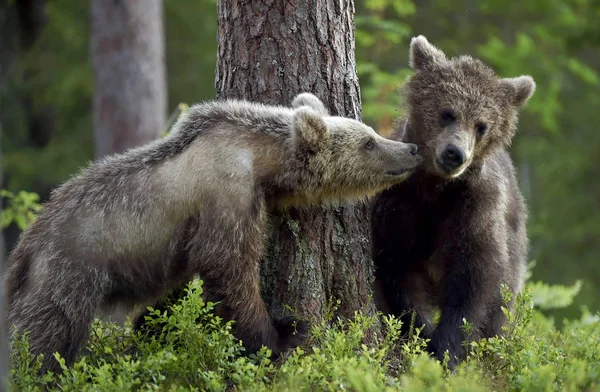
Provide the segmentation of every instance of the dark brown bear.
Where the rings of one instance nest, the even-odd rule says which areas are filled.
[[[500,334],[505,318],[501,310],[502,300],[500,287],[503,282],[516,294],[521,290],[525,276],[528,244],[526,232],[527,207],[519,190],[513,164],[506,150],[516,130],[518,111],[534,93],[535,85],[532,77],[498,78],[491,69],[478,60],[467,56],[449,59],[420,35],[411,41],[410,64],[415,72],[402,91],[407,103],[409,116],[392,138],[417,144],[425,165],[405,182],[383,192],[374,201],[372,212],[372,232],[376,273],[376,297],[382,308],[392,314],[403,317],[407,328],[415,314],[415,327],[424,326],[423,334],[430,339],[430,350],[441,360],[449,350],[451,369],[466,354],[463,342],[468,338],[461,328],[464,318],[473,324],[472,339]],[[439,322],[434,326],[433,316],[437,307],[441,311]]]

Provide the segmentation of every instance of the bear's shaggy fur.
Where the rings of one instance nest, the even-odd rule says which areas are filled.
[[[409,326],[411,317],[416,316],[415,328],[424,326],[423,334],[431,339],[430,350],[441,360],[448,349],[451,367],[466,354],[462,343],[467,337],[461,330],[463,317],[474,325],[471,339],[499,334],[504,321],[500,284],[505,283],[515,295],[521,290],[525,275],[528,244],[526,232],[527,207],[519,190],[513,164],[506,150],[516,130],[518,109],[533,95],[536,86],[530,76],[502,79],[480,61],[468,56],[449,59],[420,35],[411,42],[410,63],[415,72],[404,87],[402,94],[407,99],[409,116],[392,138],[417,144],[425,163],[408,180],[381,193],[373,202],[372,215],[373,254],[376,265],[376,298],[382,308],[395,315],[404,317],[405,326]],[[434,312],[438,307],[441,311],[438,324],[434,325]]]
[[[384,139],[367,126],[355,120],[329,116],[323,104],[311,94],[305,93],[295,99],[291,108],[270,106],[240,101],[209,102],[191,107],[167,137],[136,149],[95,162],[53,192],[36,221],[24,232],[9,259],[7,275],[9,321],[20,333],[28,332],[32,353],[44,355],[44,369],[57,371],[59,367],[52,354],[57,351],[71,364],[88,336],[90,324],[97,311],[108,305],[150,303],[188,282],[198,273],[204,281],[209,300],[220,301],[218,312],[226,318],[235,320],[235,333],[249,353],[267,345],[275,354],[299,344],[307,326],[290,318],[273,323],[259,294],[259,264],[266,237],[268,209],[289,206],[299,206],[364,197],[404,180],[420,162],[416,146]]]

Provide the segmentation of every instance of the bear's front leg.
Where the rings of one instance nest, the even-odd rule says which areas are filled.
[[[424,278],[422,260],[427,258],[430,252],[429,239],[430,223],[422,217],[428,207],[418,201],[410,190],[411,185],[409,179],[406,184],[401,184],[380,194],[373,203],[371,224],[373,253],[373,259],[376,267],[374,291],[377,308],[402,319],[402,333],[407,334],[414,328],[419,328],[425,337],[430,337],[432,332],[432,310],[434,306],[433,290]]]
[[[233,329],[234,336],[241,340],[247,354],[255,353],[264,345],[271,350],[275,359],[283,352],[298,346],[304,341],[308,333],[308,324],[291,316],[278,320],[272,320],[265,304],[260,295],[259,284],[259,272],[254,260],[245,260],[240,266],[244,271],[233,271],[225,269],[219,271],[205,272],[200,274],[204,282],[204,286],[207,297],[213,301],[218,301],[216,308],[217,314],[227,320],[234,320]],[[244,262],[247,268],[243,268]]]
[[[238,202],[236,214],[225,214],[217,215],[217,219],[208,214],[203,217],[192,236],[188,250],[190,263],[204,282],[204,288],[207,299],[217,302],[216,312],[225,319],[234,321],[233,328],[235,336],[240,339],[247,353],[257,352],[263,345],[269,348],[276,358],[282,352],[300,345],[308,333],[308,325],[304,322],[290,317],[275,321],[271,319],[266,306],[260,295],[260,281],[259,266],[267,235],[267,222],[264,201],[258,195],[253,204],[247,205],[243,211],[244,204]]]
[[[449,354],[449,366],[452,370],[466,355],[465,341],[472,341],[481,337],[489,321],[490,308],[497,305],[501,299],[500,285],[508,265],[508,253],[506,247],[505,232],[501,230],[500,223],[493,221],[482,222],[477,216],[477,211],[463,213],[461,220],[452,220],[461,223],[453,229],[448,228],[442,231],[440,250],[434,257],[441,257],[445,267],[442,280],[441,317],[430,342],[430,350],[438,359],[443,360],[446,349]],[[472,328],[466,328],[463,319],[470,324]],[[471,218],[476,218],[475,223]]]

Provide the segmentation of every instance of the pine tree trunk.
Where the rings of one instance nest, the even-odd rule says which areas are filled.
[[[97,156],[119,152],[146,143],[159,137],[165,125],[167,100],[162,0],[118,0],[102,1],[90,0],[91,24],[91,44],[95,81],[93,106],[96,149]]]
[[[265,103],[289,105],[297,93],[306,91],[314,93],[324,102],[332,114],[361,119],[359,85],[356,71],[354,33],[354,5],[352,0],[298,0],[294,1],[260,0],[245,2],[234,0],[219,0],[218,5],[218,52],[216,86],[218,98],[242,98]],[[342,300],[336,315],[349,318],[356,309],[372,314],[374,308],[370,300],[373,271],[368,216],[365,205],[361,204],[330,208],[293,209],[284,213],[275,213],[268,252],[262,263],[263,296],[274,318],[278,318],[284,311],[284,305],[289,305],[301,315],[318,319],[322,317],[330,300]]]

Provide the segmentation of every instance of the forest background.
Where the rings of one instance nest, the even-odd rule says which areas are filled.
[[[485,61],[504,77],[532,74],[538,89],[520,119],[519,130],[511,151],[519,170],[520,185],[530,207],[529,230],[533,279],[568,285],[584,282],[575,304],[588,306],[591,311],[600,311],[600,168],[596,160],[600,152],[600,0],[530,0],[526,1],[476,0],[451,1],[447,0],[356,0],[356,52],[363,110],[363,120],[384,135],[389,135],[393,120],[400,115],[396,90],[410,73],[407,56],[410,38],[421,33],[449,55],[469,54]],[[0,97],[2,188],[14,192],[23,190],[38,193],[44,201],[52,189],[75,173],[95,156],[95,146],[104,135],[94,134],[93,117],[94,74],[90,50],[90,11],[88,1],[53,0],[29,1],[0,0]],[[182,103],[190,104],[215,97],[216,31],[217,27],[216,0],[165,0],[163,9],[167,105],[165,119]],[[18,224],[14,223],[4,230],[5,254],[13,246],[20,231]],[[579,317],[578,305],[553,311],[557,317]]]

